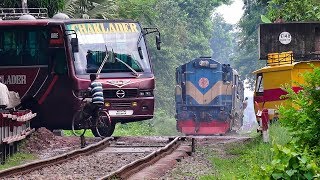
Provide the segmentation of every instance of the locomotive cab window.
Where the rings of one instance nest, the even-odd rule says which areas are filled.
[[[232,69],[229,64],[222,64],[222,79],[224,83],[230,82],[232,80],[232,76],[231,75]]]
[[[255,93],[258,95],[262,95],[264,90],[263,85],[263,77],[262,73],[258,73],[260,74],[257,74],[256,81]]]
[[[176,71],[176,83],[179,84],[181,83],[181,79],[180,76],[181,78],[180,72],[181,71]]]

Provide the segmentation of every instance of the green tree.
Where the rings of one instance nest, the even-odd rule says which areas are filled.
[[[255,78],[252,73],[254,71],[264,66],[266,62],[259,60],[258,51],[259,53],[258,44],[258,28],[261,21],[261,14],[265,14],[268,1],[266,0],[257,1],[253,0],[244,0],[244,13],[240,20],[238,25],[240,30],[237,37],[237,42],[239,42],[237,52],[232,60],[235,66],[239,71],[243,78],[248,80],[251,88],[255,87],[254,86]]]
[[[129,19],[134,19],[144,23],[144,25],[151,25],[155,23],[155,17],[158,12],[153,9],[156,5],[156,0],[117,0],[116,2],[119,8],[118,14],[120,18]]]
[[[162,41],[162,50],[157,52],[152,44],[151,46],[153,65],[155,71],[156,81],[156,86],[157,108],[161,108],[167,111],[170,116],[175,113],[174,105],[175,73],[175,68],[191,60],[200,56],[211,56],[211,51],[209,42],[212,34],[212,23],[210,17],[210,15],[215,6],[217,6],[226,1],[180,1],[168,0],[166,1],[158,1],[153,8],[156,13],[154,20],[154,26],[159,27],[163,38]]]
[[[230,64],[230,59],[234,56],[236,41],[235,43],[236,38],[235,37],[234,26],[230,24],[226,23],[221,14],[214,14],[212,20],[213,23],[211,43],[212,54],[212,58],[217,61],[221,63],[226,63]]]
[[[13,7],[18,8],[20,7],[21,9],[21,0],[2,0],[4,1],[0,2],[0,7],[9,8],[9,7],[11,8],[15,8]]]
[[[89,18],[108,19],[118,17],[118,6],[117,6],[115,1],[113,0],[66,0],[66,2],[64,6],[64,12],[72,18]]]
[[[50,17],[57,13],[57,12],[62,10],[65,2],[65,0],[28,0],[28,8],[47,8],[49,17]],[[21,8],[22,2],[21,4],[21,0],[2,0],[4,1],[0,2],[0,7],[13,8]]]
[[[303,76],[305,83],[298,85],[304,89],[297,93],[293,92],[292,87],[285,87],[285,89],[289,94],[285,96],[288,98],[288,105],[281,106],[279,110],[281,114],[281,121],[284,126],[288,128],[289,132],[291,132],[294,138],[296,138],[297,143],[303,147],[308,147],[316,152],[320,155],[320,143],[319,139],[320,135],[320,112],[319,114],[320,106],[320,68],[316,67],[313,72],[306,72]]]
[[[268,5],[268,11],[267,16],[273,21],[274,21],[280,18],[286,21],[315,21],[320,20],[320,1],[316,0],[271,0]]]

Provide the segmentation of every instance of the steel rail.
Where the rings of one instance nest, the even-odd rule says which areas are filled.
[[[178,148],[181,143],[181,140],[184,138],[179,137],[175,137],[170,143],[163,147],[142,158],[132,162],[132,163],[126,165],[115,171],[114,171],[107,175],[100,178],[98,179],[100,180],[119,179],[126,179],[144,168],[152,164],[153,164],[160,159],[165,156],[172,153],[174,150]]]
[[[73,159],[77,157],[91,154],[100,150],[110,145],[109,141],[114,139],[112,138],[114,137],[109,137],[102,140],[97,143],[90,145],[84,148],[75,150],[50,158],[36,161],[22,165],[14,167],[4,170],[0,171],[0,177],[2,178],[8,176],[16,175],[19,174],[23,174],[46,167],[65,162],[71,159]]]

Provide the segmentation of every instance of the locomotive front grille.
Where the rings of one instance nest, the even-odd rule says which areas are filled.
[[[132,98],[137,97],[138,93],[138,90],[136,89],[107,89],[109,90],[105,90],[103,91],[104,95],[104,98]]]

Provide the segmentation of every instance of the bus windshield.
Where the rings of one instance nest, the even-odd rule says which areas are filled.
[[[82,23],[80,24],[70,24],[66,26],[66,30],[74,30],[77,34],[79,45],[79,52],[74,52],[74,66],[77,75],[85,75],[91,73],[96,73],[104,60],[111,54],[115,57],[110,59],[104,65],[101,70],[101,73],[128,72],[136,71],[137,72],[150,72],[151,70],[146,48],[140,26],[138,23]],[[73,34],[72,37],[76,37]]]

